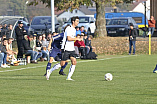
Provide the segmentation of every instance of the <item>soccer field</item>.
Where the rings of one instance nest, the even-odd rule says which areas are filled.
[[[100,55],[97,60],[77,60],[77,64],[76,69],[72,77],[76,81],[66,81],[66,76],[62,76],[58,74],[59,70],[55,70],[51,75],[49,80],[47,81],[45,77],[44,78],[45,69],[47,62],[39,62],[39,64],[29,64],[25,66],[12,66],[8,69],[0,69],[0,104],[157,104],[157,74],[153,73],[153,71],[157,63],[157,55],[122,55],[106,56]],[[103,76],[107,73],[111,73],[113,76],[113,81],[105,81]],[[70,64],[68,64],[64,71],[67,75],[70,65]],[[52,66],[55,64],[53,62]]]

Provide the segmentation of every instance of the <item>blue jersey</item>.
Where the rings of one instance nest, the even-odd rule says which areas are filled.
[[[61,49],[61,43],[63,39],[64,35],[64,33],[60,33],[60,34],[53,36],[53,42],[51,44],[51,48]]]

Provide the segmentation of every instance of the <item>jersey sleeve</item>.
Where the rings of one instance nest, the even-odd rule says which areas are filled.
[[[65,33],[60,33],[62,34],[59,34],[55,36],[53,36],[53,40],[55,41],[56,40],[62,40],[63,39],[63,35],[61,35]]]

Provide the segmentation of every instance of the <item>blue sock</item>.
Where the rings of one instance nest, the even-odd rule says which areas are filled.
[[[51,63],[48,62],[46,69],[46,73],[47,71],[48,70],[51,68]]]
[[[68,63],[69,62],[65,62],[65,65],[61,67],[60,72],[64,72],[63,71],[67,65]]]

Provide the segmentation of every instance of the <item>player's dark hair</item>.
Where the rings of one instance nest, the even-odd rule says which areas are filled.
[[[57,32],[54,32],[50,35],[53,35]]]
[[[80,18],[77,16],[71,18],[71,21],[72,25],[74,20],[75,22],[75,20]]]

